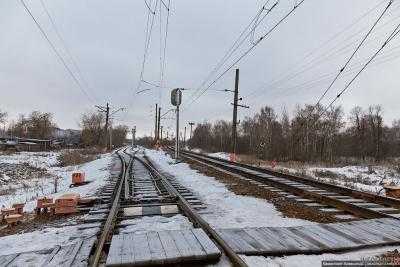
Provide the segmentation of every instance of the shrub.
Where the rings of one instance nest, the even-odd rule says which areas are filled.
[[[95,153],[95,152],[88,149],[84,149],[86,150],[66,150],[62,152],[61,153],[58,157],[59,165],[63,167],[66,166],[79,165],[88,162],[92,161],[98,158],[98,153]]]

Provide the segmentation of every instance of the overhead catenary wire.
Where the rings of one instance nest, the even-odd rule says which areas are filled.
[[[299,60],[291,67],[286,68],[284,72],[279,75],[279,78],[274,79],[266,85],[261,88],[255,89],[243,97],[256,97],[258,92],[265,89],[278,84],[287,82],[298,76],[303,73],[319,65],[319,63],[324,62],[329,58],[339,55],[338,53],[343,50],[358,42],[358,39],[342,47],[336,51],[332,48],[326,53],[324,53],[320,56],[307,62],[308,59],[318,51],[325,47],[345,32],[353,27],[368,16],[371,13],[376,10],[385,2],[388,0],[384,0],[379,3],[373,7],[369,9],[359,17],[352,22],[348,25],[325,41],[316,48],[309,52],[303,57]],[[358,34],[363,33],[364,29],[368,29],[365,27],[339,43],[340,44],[348,40],[358,36]],[[377,28],[385,26],[393,20],[386,22]],[[301,63],[302,63],[298,68],[295,73],[291,72]]]
[[[360,75],[373,61],[394,38],[399,34],[400,30],[400,22],[386,39],[381,46],[368,60],[346,85],[336,96],[325,108],[323,108],[321,113],[313,114],[315,115],[310,125],[313,126],[319,119],[320,118],[326,114],[329,109],[333,107],[333,105],[343,94],[345,92],[349,89],[352,84]],[[311,112],[303,121],[304,122],[300,123],[300,128],[304,126],[304,125],[312,114]],[[299,141],[301,137],[298,137],[294,144],[296,145]]]
[[[344,71],[350,62],[351,61],[362,46],[367,38],[368,38],[376,26],[385,14],[391,5],[393,1],[391,0],[390,0],[387,6],[386,7],[375,22],[359,44],[348,59],[344,65],[339,71],[335,77],[317,101],[316,106],[319,105],[322,100],[338,79],[343,71]]]
[[[141,84],[144,80],[143,78],[146,61],[150,45],[153,27],[154,25],[155,15],[155,10],[153,13],[151,9],[152,0],[150,3],[150,7],[148,11],[146,26],[146,30],[144,50],[143,58],[141,66],[141,70],[139,79],[136,91],[138,91],[141,85]],[[158,1],[156,0],[154,10],[158,9],[157,8]],[[147,7],[147,1],[145,1]]]
[[[80,89],[90,102],[94,104],[95,102],[94,100],[89,94],[82,86],[79,80],[78,79],[69,67],[66,62],[57,49],[53,43],[49,38],[47,34],[41,26],[34,15],[33,14],[24,1],[25,0],[20,0],[21,3],[26,11],[32,19],[39,30],[49,45],[68,73],[72,78],[78,86],[79,90]]]
[[[249,32],[248,31],[252,25],[254,30],[266,17],[272,10],[274,8],[275,8],[279,1],[275,2],[275,4],[270,8],[269,8],[267,13],[260,19],[258,19],[264,10],[266,10],[265,6],[268,4],[269,0],[261,7],[261,8],[239,35],[232,45],[225,53],[223,56],[213,68],[211,71],[196,90],[190,96],[190,97],[194,97],[194,96],[213,76],[225,63],[232,55],[243,43],[249,36],[252,32],[252,31]],[[245,35],[246,32],[248,32],[247,34]]]
[[[83,74],[70,50],[67,45],[58,28],[55,21],[51,15],[43,0],[40,0],[42,6],[45,12],[51,23],[53,29],[60,41],[66,53],[70,59],[80,79],[83,83],[85,86],[87,91],[90,91],[88,83]],[[97,102],[97,99],[94,95],[94,98]]]
[[[399,33],[400,31],[400,23],[399,23],[389,36],[382,45],[371,57],[357,73],[347,84],[337,95],[324,110],[321,116],[342,96],[344,92],[346,92],[351,85],[367,67],[381,52]]]
[[[258,39],[256,43],[255,43],[241,55],[231,64],[225,70],[204,89],[201,91],[200,95],[199,95],[189,102],[188,106],[186,106],[186,108],[191,105],[196,101],[210,88],[220,79],[233,67],[252,51],[259,44],[268,36],[282,23],[301,5],[306,1],[302,0],[298,3],[285,15],[268,31]]]

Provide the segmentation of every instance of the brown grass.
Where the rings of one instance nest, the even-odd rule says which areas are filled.
[[[100,151],[96,149],[75,149],[71,150],[67,150],[63,151],[58,157],[60,167],[78,165],[95,160],[99,157]]]

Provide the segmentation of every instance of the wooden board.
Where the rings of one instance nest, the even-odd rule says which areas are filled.
[[[74,267],[83,266],[88,266],[90,253],[96,241],[96,237],[89,237],[91,238],[79,239],[72,243],[68,245],[61,246],[57,245],[53,249],[36,251],[31,251],[9,255],[0,256],[0,266],[38,266],[55,267],[61,266],[65,267],[76,266]]]
[[[205,261],[217,259],[221,256],[221,253],[213,242],[209,238],[202,229],[191,229],[187,230],[153,231],[142,233],[131,233],[114,235],[111,242],[109,253],[107,257],[106,266],[147,266],[165,264],[173,264],[196,261]]]
[[[289,227],[270,227],[235,229],[219,229],[217,231],[221,236],[232,248],[236,253],[248,255],[257,255],[272,256],[313,253],[314,254],[350,250],[375,246],[400,244],[400,224],[398,220],[389,218],[382,218],[380,219],[374,219],[358,221],[326,224],[319,224],[307,226]]]

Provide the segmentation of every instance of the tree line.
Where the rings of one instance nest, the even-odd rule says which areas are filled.
[[[245,118],[238,126],[237,153],[253,155],[261,159],[286,161],[290,160],[336,162],[344,158],[357,158],[363,160],[371,160],[379,161],[387,158],[400,156],[400,120],[395,120],[391,126],[383,125],[383,111],[380,105],[374,105],[364,109],[358,106],[354,107],[346,118],[342,107],[333,107],[325,112],[322,106],[303,105],[305,106],[297,106],[291,118],[285,109],[279,116],[271,107],[266,106],[253,116]],[[190,147],[195,147],[214,152],[219,151],[232,152],[232,122],[220,120],[213,123],[205,122],[198,124],[189,143]]]
[[[82,115],[78,126],[81,128],[79,146],[86,147],[105,146],[108,144],[111,133],[113,146],[117,147],[122,146],[125,141],[128,131],[128,127],[125,125],[117,125],[107,130],[105,128],[105,118],[104,114],[92,111],[90,111],[83,114]],[[48,112],[34,111],[27,115],[22,114],[15,120],[10,120],[4,134],[10,137],[16,137],[40,139],[51,139],[55,138],[55,132],[58,127],[54,120],[53,114]],[[0,110],[0,123],[4,125],[7,121],[7,113]],[[112,121],[110,121],[110,125],[112,125]]]

